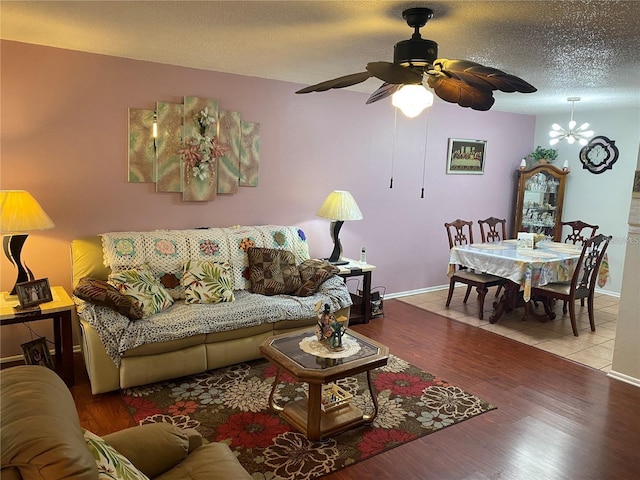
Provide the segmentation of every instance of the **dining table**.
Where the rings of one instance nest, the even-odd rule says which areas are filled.
[[[498,242],[472,243],[453,247],[450,252],[448,275],[453,275],[459,265],[477,272],[486,273],[501,277],[506,280],[502,295],[494,304],[494,311],[489,319],[491,324],[497,322],[505,311],[510,311],[520,304],[525,305],[531,300],[531,288],[557,282],[570,282],[581,255],[583,246],[550,241],[539,241],[534,248],[522,248],[515,238]],[[600,270],[599,283],[603,285],[607,275]]]

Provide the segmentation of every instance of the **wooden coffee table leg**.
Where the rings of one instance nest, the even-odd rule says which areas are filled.
[[[275,401],[274,396],[275,396],[275,392],[279,384],[279,378],[281,371],[278,366],[276,373],[273,383],[269,398],[269,405],[272,410],[277,413],[281,412],[283,410],[283,406],[278,405]]]
[[[321,439],[321,433],[320,429],[321,419],[321,402],[322,384],[314,383],[309,383],[309,393],[307,409],[307,438],[310,440],[316,441]]]
[[[366,374],[369,391],[373,402],[374,408],[373,412],[370,414],[363,414],[363,421],[366,423],[372,423],[375,419],[377,415],[378,411],[377,392],[376,394],[375,388],[371,380],[371,371],[367,370]]]
[[[321,422],[321,404],[322,384],[312,383],[314,384],[309,384],[309,392],[307,416],[307,436],[309,440],[320,440],[321,438],[320,426]]]

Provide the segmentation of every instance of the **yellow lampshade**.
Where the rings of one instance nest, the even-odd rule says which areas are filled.
[[[54,223],[31,194],[24,190],[2,190],[0,193],[0,233],[17,233],[40,230],[47,230],[55,227]]]
[[[329,194],[316,214],[321,217],[333,220],[341,221],[350,220],[361,220],[363,216],[353,196],[347,191],[342,191],[336,190]]]

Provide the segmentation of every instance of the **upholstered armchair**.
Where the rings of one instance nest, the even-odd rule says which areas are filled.
[[[197,431],[181,429],[173,425],[160,423],[133,427],[101,437],[96,436],[81,427],[73,398],[65,383],[51,370],[43,366],[28,365],[13,367],[0,371],[1,463],[0,477],[4,480],[57,479],[98,480],[99,470],[109,474],[99,478],[172,480],[225,478],[232,479],[251,479],[226,444],[206,442]]]

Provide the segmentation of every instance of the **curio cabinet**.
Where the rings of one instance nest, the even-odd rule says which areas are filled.
[[[554,241],[561,241],[561,223],[564,197],[566,176],[570,172],[561,170],[551,165],[538,165],[528,169],[517,170],[518,176],[515,208],[513,238],[517,238],[517,232],[541,233],[549,237],[553,237]]]

